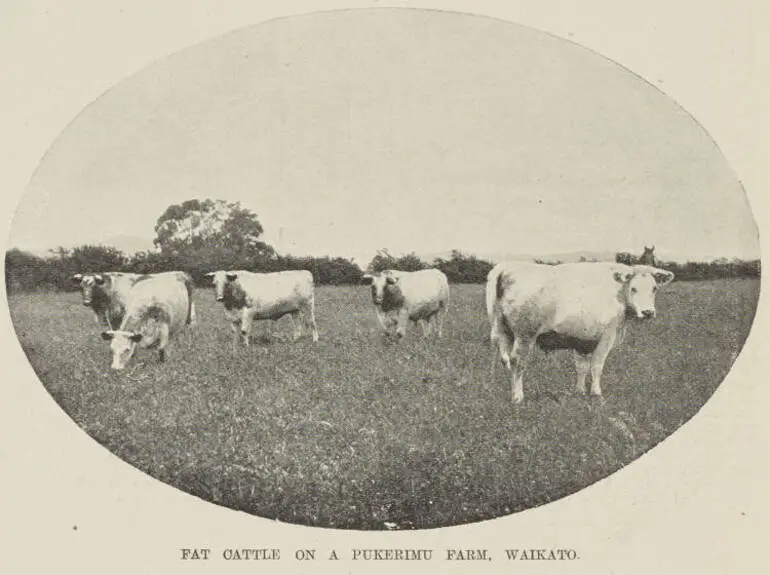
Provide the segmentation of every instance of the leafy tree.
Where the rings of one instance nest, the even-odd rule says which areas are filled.
[[[275,253],[272,247],[260,240],[264,230],[255,213],[243,207],[237,202],[228,202],[208,199],[202,200],[192,199],[179,204],[169,206],[156,222],[154,243],[165,256],[172,255],[176,257],[181,267],[189,269],[197,268],[209,262],[219,262],[232,265],[248,263],[251,268],[257,263],[274,257]]]
[[[434,267],[436,267],[446,274],[448,279],[452,283],[484,283],[489,272],[494,265],[486,260],[480,259],[473,255],[467,255],[456,249],[451,252],[449,259],[436,258],[434,261]]]
[[[52,251],[54,257],[59,259],[63,262],[65,270],[73,273],[118,271],[122,269],[128,261],[124,253],[112,246],[98,245],[82,245],[71,249],[67,249],[60,247]]]

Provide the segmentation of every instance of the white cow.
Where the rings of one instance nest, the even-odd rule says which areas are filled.
[[[404,337],[408,320],[421,324],[423,336],[427,336],[431,330],[431,320],[435,318],[438,336],[441,337],[443,320],[442,311],[446,309],[449,301],[449,285],[445,274],[436,268],[410,272],[391,270],[385,270],[378,274],[367,274],[362,277],[363,282],[371,285],[372,299],[378,320],[387,334],[395,324],[397,337]]]
[[[120,370],[124,368],[133,355],[137,346],[144,348],[158,350],[160,362],[165,361],[165,349],[171,337],[178,332],[190,321],[191,309],[190,288],[184,274],[169,273],[165,274],[143,276],[136,281],[127,294],[126,312],[119,329],[101,332],[103,339],[111,341],[112,359],[112,369]]]
[[[312,274],[304,270],[267,273],[256,273],[243,270],[224,271],[220,270],[206,274],[212,279],[215,288],[216,300],[223,303],[227,320],[231,322],[233,333],[233,347],[237,346],[239,339],[243,339],[245,346],[249,346],[249,338],[254,320],[277,320],[288,314],[292,320],[295,342],[302,334],[301,326],[297,321],[300,314],[307,330],[311,332],[313,342],[318,341],[319,337],[315,322],[314,303],[314,284]]]
[[[645,265],[630,266],[612,263],[572,263],[553,266],[522,262],[500,263],[489,272],[486,287],[486,300],[491,329],[491,342],[503,364],[512,371],[512,399],[515,404],[523,400],[522,378],[532,350],[536,344],[544,350],[573,349],[577,373],[577,388],[579,393],[585,393],[586,376],[591,373],[591,395],[601,396],[601,376],[605,361],[627,318],[649,319],[655,317],[655,291],[672,281],[675,274],[665,270]]]
[[[126,298],[131,287],[141,278],[150,276],[135,273],[117,272],[77,274],[72,276],[73,281],[79,283],[82,292],[83,304],[93,310],[96,323],[111,329],[116,329],[120,326],[125,312]],[[194,325],[196,321],[195,307],[191,297],[193,288],[192,278],[184,272],[178,271],[170,271],[152,275],[177,277],[185,282],[190,292],[190,308],[187,323]]]
[[[83,305],[91,308],[94,313],[95,322],[111,329],[115,329],[120,325],[125,311],[126,295],[140,275],[133,273],[107,272],[105,273],[90,273],[82,274],[78,273],[72,276],[73,281],[79,283],[82,294]]]

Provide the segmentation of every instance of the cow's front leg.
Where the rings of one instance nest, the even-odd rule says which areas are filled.
[[[396,321],[397,326],[396,330],[396,334],[399,338],[403,338],[405,335],[408,322],[409,319],[407,310],[403,308],[399,310]]]
[[[590,392],[592,396],[602,397],[601,378],[605,362],[615,342],[617,334],[616,329],[610,329],[604,335],[592,355],[590,370],[591,372],[591,379]]]
[[[574,350],[574,358],[577,375],[576,389],[577,393],[583,395],[587,393],[586,384],[586,378],[592,365],[592,354],[584,355]]]
[[[240,341],[240,333],[241,319],[236,319],[231,321],[231,327],[233,336],[232,339],[232,344],[233,350],[236,350]]]
[[[389,326],[390,320],[380,309],[376,307],[375,309],[377,318],[383,330],[386,334],[389,330]]]
[[[245,347],[250,347],[250,336],[253,324],[253,314],[249,313],[244,310],[241,321],[240,330],[240,334],[243,339]]]

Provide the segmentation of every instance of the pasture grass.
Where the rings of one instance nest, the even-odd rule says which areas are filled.
[[[230,328],[210,291],[197,290],[198,326],[179,335],[169,346],[167,363],[159,364],[156,353],[140,352],[125,373],[112,373],[108,345],[102,341],[90,310],[81,305],[79,294],[34,293],[9,296],[10,311],[21,345],[44,386],[76,423],[107,449],[155,478],[213,503],[284,522],[348,529],[431,528],[488,519],[540,505],[575,492],[633,461],[689,420],[711,396],[728,371],[749,333],[759,293],[758,280],[724,280],[673,284],[658,293],[658,319],[630,325],[624,342],[610,354],[603,376],[604,404],[575,394],[572,354],[536,352],[525,377],[525,403],[515,408],[510,402],[510,376],[498,367],[493,377],[482,285],[454,285],[443,339],[422,339],[414,326],[400,342],[381,337],[366,287],[320,287],[315,294],[320,341],[314,345],[308,337],[291,344],[287,320],[256,326],[253,346],[232,351]]]

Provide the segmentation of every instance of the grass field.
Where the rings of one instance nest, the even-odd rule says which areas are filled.
[[[140,353],[126,373],[111,373],[108,347],[78,294],[13,294],[8,301],[20,342],[37,374],[54,399],[87,433],[121,458],[154,477],[208,501],[285,522],[350,529],[425,528],[473,522],[527,509],[573,493],[631,462],[681,426],[707,401],[728,371],[749,332],[759,292],[758,280],[673,283],[658,294],[658,319],[630,326],[625,341],[610,354],[603,376],[604,405],[574,394],[574,366],[569,352],[536,353],[525,378],[525,402],[515,409],[510,402],[510,378],[499,367],[492,378],[482,286],[454,286],[443,340],[421,338],[413,326],[401,343],[380,338],[367,287],[316,288],[317,317],[321,340],[288,343],[289,327],[284,319],[270,326],[270,338],[257,337],[251,349],[231,350],[230,329],[211,291],[196,291],[199,325],[170,343],[166,364],[157,363],[157,354]]]

